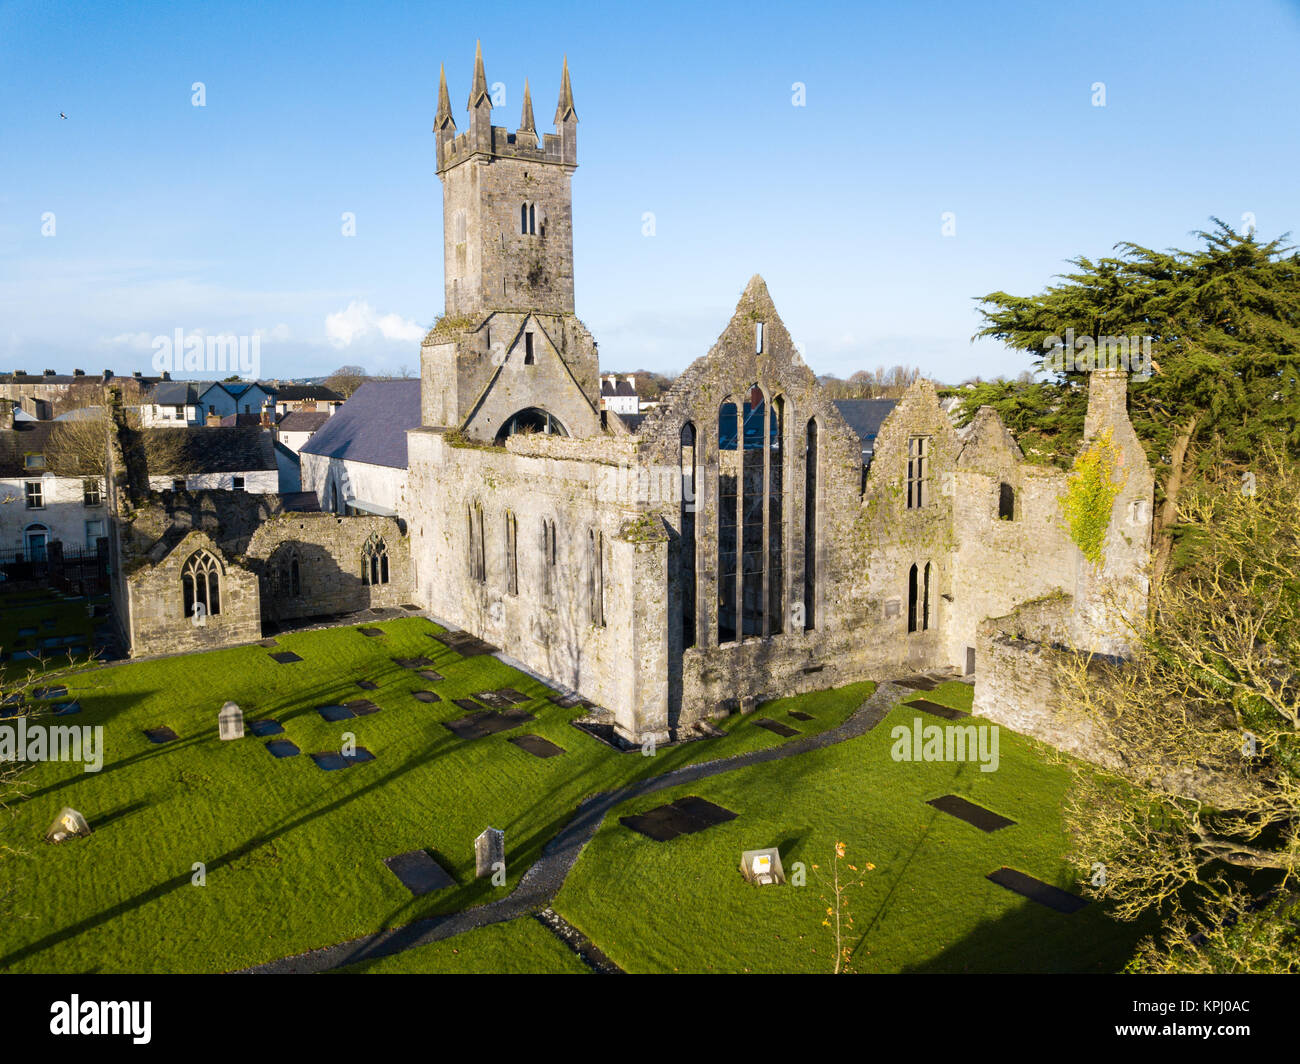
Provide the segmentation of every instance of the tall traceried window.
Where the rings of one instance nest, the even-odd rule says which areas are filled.
[[[816,419],[810,419],[807,425],[807,441],[805,455],[804,546],[804,611],[803,626],[806,631],[814,630],[817,625],[819,492],[819,427]]]
[[[195,604],[201,604],[203,613],[210,616],[221,612],[220,565],[216,558],[206,550],[200,550],[189,556],[182,569],[182,584],[184,613],[187,618],[195,616]]]
[[[377,533],[372,533],[363,545],[362,552],[362,574],[363,584],[372,585],[388,584],[389,580],[389,561],[385,540]]]
[[[919,509],[925,507],[929,501],[928,479],[929,481],[930,438],[925,436],[911,436],[908,441],[907,489],[906,494],[908,509]]]
[[[277,569],[273,570],[276,584],[275,593],[295,598],[301,596],[301,566],[300,557],[297,547],[291,546],[280,551]]]
[[[532,202],[524,202],[520,208],[520,233],[524,235],[536,235],[537,231],[536,212],[536,205]]]
[[[467,558],[469,577],[475,581],[481,583],[486,582],[486,571],[483,529],[483,513],[481,504],[477,501],[467,506]]]
[[[932,564],[927,562],[922,569],[915,564],[909,568],[908,599],[908,633],[924,632],[930,628],[931,611],[930,600],[932,576]]]
[[[548,602],[553,601],[555,591],[556,571],[556,533],[554,520],[543,518],[541,525],[541,578],[543,599]]]
[[[697,604],[696,593],[696,532],[695,523],[697,492],[696,487],[696,434],[694,424],[686,421],[681,431],[680,440],[681,495],[680,514],[681,533],[680,540],[680,580],[682,599],[682,646],[688,648],[696,645]]]

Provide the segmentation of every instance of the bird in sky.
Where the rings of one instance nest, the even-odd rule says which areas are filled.
[[[66,120],[69,117],[65,114],[67,113],[60,112],[59,118]]]

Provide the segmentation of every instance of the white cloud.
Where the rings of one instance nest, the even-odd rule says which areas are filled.
[[[354,341],[377,331],[385,340],[406,342],[419,341],[425,333],[417,324],[394,313],[380,316],[367,302],[353,300],[344,310],[327,315],[325,321],[325,330],[330,343],[337,348],[347,347]]]

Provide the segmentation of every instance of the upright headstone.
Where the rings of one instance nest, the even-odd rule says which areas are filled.
[[[81,813],[69,807],[64,807],[45,835],[46,841],[56,843],[61,842],[68,838],[88,836],[91,832],[87,822]]]
[[[744,851],[741,858],[741,871],[747,881],[757,885],[780,885],[786,882],[778,848],[768,848],[768,849]]]
[[[475,839],[476,878],[490,877],[499,867],[504,867],[505,856],[504,845],[504,831],[489,827]]]
[[[244,734],[244,723],[242,711],[237,704],[228,701],[222,707],[219,713],[219,738],[224,741],[242,738]]]

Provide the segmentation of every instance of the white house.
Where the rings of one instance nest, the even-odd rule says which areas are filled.
[[[208,489],[243,491],[260,494],[272,494],[280,492],[280,475],[271,431],[254,426],[231,426],[227,427],[190,427],[185,429],[178,458],[180,467],[176,470],[150,470],[149,482],[151,489],[159,491],[190,491]],[[161,453],[170,453],[166,445],[159,447]],[[159,432],[172,430],[153,429],[148,431]]]
[[[142,427],[160,427],[177,428],[203,423],[199,410],[199,385],[189,382],[166,380],[155,384],[139,408]]]
[[[5,556],[21,552],[25,558],[43,560],[50,543],[58,539],[66,546],[94,549],[97,540],[106,534],[103,476],[71,476],[55,474],[51,440],[60,423],[46,421],[14,420],[11,426],[0,429],[0,550]]]
[[[392,516],[410,512],[404,501],[407,488],[407,431],[421,426],[420,379],[366,382],[299,450],[302,491],[315,491],[321,509],[340,514],[359,513]]]
[[[276,426],[277,440],[296,455],[319,429],[329,421],[332,412],[319,410],[312,411],[304,410],[296,410],[283,414]]]
[[[635,376],[630,376],[621,381],[613,374],[603,378],[601,386],[601,408],[621,414],[640,414],[640,402],[636,387]]]

